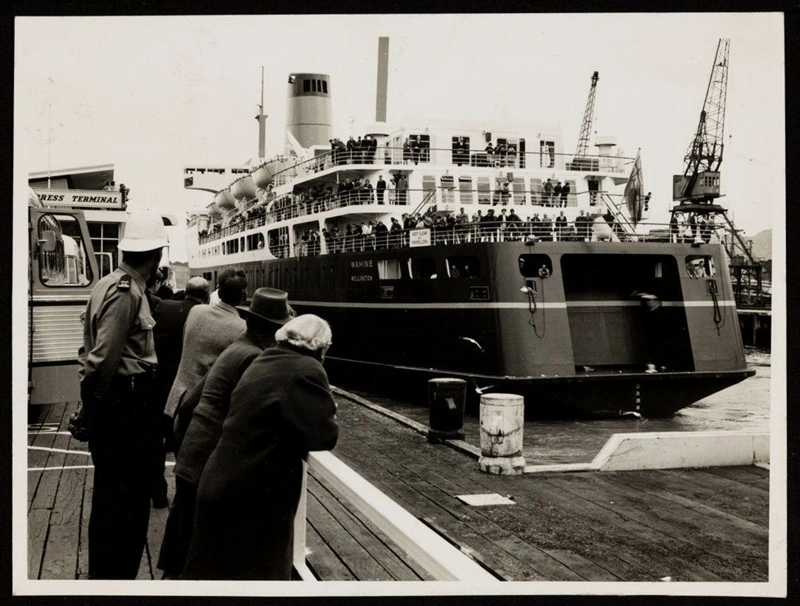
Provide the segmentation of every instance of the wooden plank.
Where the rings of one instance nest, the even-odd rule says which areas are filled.
[[[451,495],[442,492],[437,489],[431,491],[429,483],[413,483],[414,488],[445,509],[475,533],[490,541],[510,557],[531,568],[532,576],[526,576],[525,580],[547,579],[552,580],[582,580],[587,579],[580,572],[563,565],[559,560],[551,557],[545,552],[521,540],[510,532],[495,523],[487,508],[475,508],[465,504]]]
[[[54,505],[56,495],[63,471],[58,469],[44,471],[31,504],[31,509],[44,508],[51,509]],[[75,464],[90,464],[90,457],[83,455],[68,455],[63,452],[50,451],[44,466],[48,468],[59,468],[64,466],[67,456],[80,460]],[[67,450],[71,440],[71,436],[57,435],[53,444],[53,449]]]
[[[766,549],[768,542],[768,524],[758,524],[736,515],[731,514],[724,510],[730,508],[730,504],[744,500],[744,495],[730,495],[722,504],[708,505],[696,498],[694,491],[679,485],[674,485],[667,480],[657,481],[653,478],[639,476],[635,478],[620,475],[616,475],[609,478],[613,481],[622,483],[695,512],[701,517],[701,523],[705,526],[713,526],[723,533],[727,532],[735,533],[737,542],[742,543],[743,541],[760,550]],[[683,490],[687,491],[685,496]]]
[[[335,490],[352,500],[363,514],[381,527],[387,535],[438,579],[445,580],[469,580],[476,583],[496,581],[496,578],[434,533],[407,510],[372,485],[329,452],[310,454],[309,464],[314,472],[319,474],[334,486]]]
[[[664,470],[657,475],[649,472],[628,472],[614,478],[618,481],[623,481],[632,485],[673,494],[680,494],[685,497],[767,528],[769,520],[769,491],[756,488],[697,470]]]
[[[729,558],[717,553],[711,553],[698,543],[695,536],[669,524],[665,524],[654,519],[649,511],[643,511],[632,506],[625,507],[619,506],[613,496],[595,490],[588,484],[582,482],[579,486],[565,482],[565,478],[546,478],[549,485],[562,488],[568,495],[562,502],[563,506],[568,507],[572,504],[580,504],[583,516],[590,508],[588,503],[600,508],[593,511],[594,515],[598,522],[606,527],[614,527],[617,532],[636,533],[640,538],[637,548],[641,557],[662,558],[667,557],[676,571],[669,575],[676,580],[700,580],[704,581],[729,580],[736,578],[731,572]],[[690,579],[680,579],[678,571],[688,574]]]
[[[336,554],[357,579],[361,581],[367,581],[392,580],[391,575],[369,554],[337,519],[322,505],[314,493],[308,495],[307,505],[308,511],[307,518],[325,542]]]
[[[541,557],[548,553],[546,546],[554,542],[549,538],[558,527],[564,528],[571,535],[569,540],[563,540],[574,550],[586,546],[581,551],[585,557],[591,557],[602,563],[602,568],[623,580],[653,580],[653,574],[643,567],[639,558],[618,557],[618,542],[610,543],[596,528],[592,528],[590,537],[585,532],[581,534],[582,527],[564,521],[569,512],[560,507],[556,508],[546,502],[530,502],[521,490],[515,490],[516,504],[512,506],[496,506],[481,508],[496,523],[514,534],[516,540],[526,543],[541,553]],[[526,485],[535,485],[535,477],[518,478],[515,483],[517,488],[521,489]],[[485,489],[491,492],[498,486],[493,486]],[[595,574],[590,570],[586,572],[590,577]],[[577,528],[577,533],[572,533],[571,528]],[[553,575],[556,571],[550,570],[549,574]],[[538,569],[537,563],[531,563]]]
[[[552,557],[551,550],[541,550],[533,545],[528,544],[493,522],[498,512],[514,509],[516,505],[474,509],[452,497],[456,494],[468,493],[485,487],[475,482],[463,481],[469,474],[448,474],[469,486],[460,486],[435,470],[442,470],[441,466],[432,467],[422,459],[425,455],[424,450],[402,452],[405,465],[418,474],[427,473],[428,482],[435,483],[437,489],[445,491],[445,495],[430,494],[426,495],[433,500],[440,499],[455,516],[472,522],[471,528],[477,529],[496,544],[521,561],[528,563],[541,573],[539,580],[619,580],[624,577],[590,561],[577,553],[570,552],[560,553],[561,557]],[[424,493],[424,484],[414,484],[415,488]],[[463,457],[457,461],[463,469]],[[517,481],[526,481],[521,478]]]
[[[368,520],[351,512],[345,504],[352,506],[349,502],[342,498],[344,502],[331,493],[329,489],[309,473],[309,488],[320,502],[364,548],[371,555],[375,558],[394,580],[407,581],[419,581],[422,577],[414,571],[411,565],[404,560],[402,550],[391,542],[389,538],[370,522],[371,529],[365,524]]]
[[[764,490],[768,490],[769,486],[769,470],[764,469],[754,466],[747,466],[743,467],[726,467],[704,468],[702,472],[744,484],[748,486]]]
[[[650,563],[646,569],[641,563],[653,558],[642,558],[643,539],[660,540],[662,535],[654,532],[642,538],[640,530],[632,525],[630,520],[618,517],[615,513],[578,498],[573,494],[549,487],[541,481],[543,476],[535,477],[520,478],[515,496],[516,506],[494,507],[492,514],[504,528],[512,529],[521,539],[535,545],[543,550],[569,545],[570,550],[583,556],[626,580],[653,580],[657,577]],[[609,559],[609,554],[618,554],[622,557],[613,556],[613,561]],[[660,563],[668,553],[664,553],[658,558]]]
[[[416,451],[412,449],[395,450],[391,433],[377,432],[361,443],[370,442],[373,449],[385,450],[384,458],[394,470],[408,469],[421,480],[408,482],[409,486],[428,497],[428,501],[414,498],[412,494],[400,490],[401,494],[413,502],[418,516],[438,520],[435,511],[430,509],[431,503],[435,503],[437,507],[445,508],[462,525],[454,526],[446,521],[436,522],[451,540],[463,545],[467,527],[473,537],[479,537],[483,546],[480,550],[470,546],[494,569],[514,569],[513,573],[505,572],[506,577],[516,575],[517,580],[584,580],[584,578],[545,553],[526,543],[494,524],[491,519],[473,510],[439,488],[440,483],[459,493],[478,491],[485,492],[485,486],[470,482],[466,489],[431,470],[436,469],[417,458],[425,456],[427,450],[439,448],[437,455],[447,456],[453,453],[448,447],[431,445],[426,442]],[[435,479],[437,489],[421,479],[422,475]],[[462,467],[466,464],[462,454],[455,458]],[[465,461],[472,468],[477,465],[474,461]],[[454,474],[461,482],[466,476]],[[365,460],[375,461],[375,454]],[[370,454],[361,450],[364,456]]]
[[[75,579],[77,575],[78,546],[80,529],[81,507],[86,469],[62,471],[53,510],[50,518],[48,537],[45,549],[40,578],[45,579]]]
[[[306,557],[308,564],[322,581],[346,581],[357,580],[347,567],[343,564],[338,556],[325,542],[311,522],[307,527],[306,545],[308,550]]]
[[[55,425],[55,430],[61,430],[62,420],[65,411],[61,405],[50,405],[42,421],[35,426],[40,433],[34,435],[28,434],[28,445],[43,448],[53,448],[56,437],[55,431],[43,431],[46,425],[51,427]],[[50,454],[48,450],[28,449],[27,456],[28,468],[45,467]],[[44,472],[28,472],[27,481],[28,506],[29,512],[32,507],[34,498]]]
[[[717,581],[722,580],[766,580],[766,557],[752,558],[734,547],[729,555],[720,555],[718,546],[705,546],[711,553],[699,548],[693,533],[679,532],[677,538],[649,520],[652,505],[658,501],[661,508],[678,506],[693,520],[702,519],[707,509],[715,509],[718,501],[710,500],[714,492],[712,487],[703,494],[679,492],[665,482],[664,495],[672,492],[699,504],[693,511],[691,503],[671,503],[658,492],[659,472],[642,472],[654,488],[651,495],[641,495],[641,487],[605,485],[600,489],[578,475],[558,477],[559,485],[548,484],[554,476],[515,478],[496,477],[476,472],[475,462],[448,448],[430,445],[399,425],[392,427],[379,421],[372,425],[373,416],[366,411],[358,411],[359,419],[349,424],[351,411],[344,405],[340,409],[340,424],[347,429],[340,438],[337,453],[361,473],[383,488],[399,503],[413,512],[415,507],[430,508],[431,499],[423,500],[413,494],[404,479],[416,476],[430,496],[439,493],[454,496],[460,488],[465,493],[484,492],[513,493],[517,505],[488,508],[481,512],[509,534],[487,532],[499,545],[510,536],[541,550],[567,549],[572,554],[562,554],[565,560],[573,554],[586,560],[581,565],[600,567],[618,578],[648,581],[670,575],[675,580]],[[734,477],[741,482],[757,482],[745,487],[745,495],[760,494],[749,508],[752,512],[750,522],[757,523],[752,517],[757,510],[767,519],[768,471],[748,468]],[[466,524],[458,524],[452,510],[446,516],[439,507],[434,519],[445,521],[446,535],[458,537],[471,547],[480,541]],[[704,469],[710,485],[728,482],[727,473],[716,474]],[[629,497],[639,498],[639,502],[618,503],[614,498],[619,490]],[[692,474],[692,479],[669,477],[676,484],[703,483]],[[387,469],[368,473],[364,470],[376,465]],[[717,520],[722,530],[727,519],[723,514]],[[734,572],[743,569],[745,578]],[[591,574],[605,574],[595,569]]]
[[[452,513],[418,492],[414,487],[400,480],[386,479],[382,483],[389,491],[391,497],[417,517],[430,519],[439,527],[450,541],[461,546],[463,551],[478,553],[479,557],[491,570],[498,569],[504,576],[517,580],[530,580],[541,579],[542,575],[533,567],[516,559],[481,534],[475,531]]]
[[[91,508],[93,485],[94,469],[91,468],[86,470],[86,474],[83,489],[83,496],[78,546],[77,579],[89,579],[88,554],[88,530]]]
[[[28,561],[28,578],[34,580],[40,578],[40,573],[45,541],[47,534],[50,511],[46,509],[37,509],[29,512],[27,517],[28,531],[27,543]]]
[[[672,535],[687,539],[693,537],[707,548],[714,546],[713,553],[720,552],[724,555],[731,547],[735,547],[737,552],[767,557],[768,531],[744,520],[736,519],[737,524],[727,523],[718,516],[709,515],[710,507],[701,512],[701,506],[688,499],[681,500],[662,491],[657,494],[642,491],[614,481],[616,473],[589,474],[588,481],[596,485],[618,493],[614,500],[617,505],[629,504],[634,508],[647,512],[651,524],[656,524],[662,529],[669,528]],[[614,484],[622,490],[614,491]]]
[[[613,574],[601,566],[568,549],[548,549],[544,552],[551,556],[588,581],[600,582],[605,581],[610,582],[624,580]]]
[[[423,522],[459,549],[491,572],[501,580],[510,582],[514,580],[506,571],[491,567],[479,553],[474,551],[471,547],[458,539],[449,535],[447,531],[433,520],[429,518],[420,518]],[[537,580],[546,580],[544,577]]]
[[[483,476],[479,485],[487,488],[496,489],[496,491],[503,493],[503,488],[507,488],[509,482],[507,478],[500,479],[489,476]],[[454,474],[454,475],[460,482],[463,478],[463,476]],[[516,506],[507,508],[508,510],[515,511]],[[431,468],[436,469],[440,468],[440,464],[436,466],[430,466]],[[442,457],[437,456],[437,463],[439,463]],[[635,561],[635,558],[630,558],[629,561]],[[498,487],[497,484],[502,484],[502,487]],[[499,510],[503,508],[495,508]],[[625,532],[629,532],[628,528]],[[464,492],[470,492],[469,490]]]

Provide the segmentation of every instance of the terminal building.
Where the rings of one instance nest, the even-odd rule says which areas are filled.
[[[119,264],[121,257],[117,246],[124,233],[124,228],[127,217],[127,195],[129,190],[124,184],[116,183],[113,164],[70,168],[29,173],[28,184],[45,207],[82,210],[86,219],[93,247],[101,277],[113,271]],[[175,219],[168,215],[161,215],[166,226],[176,225]]]

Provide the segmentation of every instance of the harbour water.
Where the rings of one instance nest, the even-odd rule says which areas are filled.
[[[771,362],[770,353],[750,348],[747,352],[747,364],[756,370],[756,375],[740,383],[706,398],[666,419],[639,419],[632,417],[598,420],[577,419],[569,420],[525,420],[523,440],[523,454],[528,464],[573,463],[590,462],[612,434],[620,433],[683,431],[739,431],[770,432],[770,392]],[[338,386],[368,399],[373,402],[425,425],[430,422],[427,402],[394,393],[390,394],[375,390],[366,391],[362,388],[340,382]],[[465,441],[476,446],[480,445],[480,429],[477,415],[466,414],[464,420]]]

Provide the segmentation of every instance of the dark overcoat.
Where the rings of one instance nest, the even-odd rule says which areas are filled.
[[[156,322],[153,333],[158,361],[158,372],[156,378],[156,394],[158,405],[163,409],[178,370],[182,354],[183,344],[183,331],[190,309],[201,302],[192,298],[179,300],[166,299],[161,301],[153,311],[153,317]]]
[[[291,577],[293,528],[302,480],[302,463],[310,450],[332,450],[339,435],[335,419],[336,406],[330,392],[327,376],[321,363],[306,353],[283,343],[262,352],[244,373],[232,395],[230,407],[217,447],[211,455],[200,478],[192,538],[182,579],[287,580]]]

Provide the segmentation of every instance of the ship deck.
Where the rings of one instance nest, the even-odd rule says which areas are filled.
[[[389,497],[504,580],[567,581],[703,581],[767,582],[768,576],[769,471],[758,467],[539,474],[512,477],[481,474],[475,460],[445,445],[428,443],[424,436],[402,424],[350,400],[337,396],[340,439],[334,454]],[[87,535],[93,473],[85,444],[75,442],[66,430],[67,421],[77,404],[51,405],[28,433],[28,574],[30,579],[87,579]],[[323,580],[427,580],[427,573],[371,523],[364,520],[349,502],[312,474],[309,478],[307,550],[309,567]],[[149,537],[138,579],[157,579],[161,576],[155,565],[168,510],[151,510]],[[509,497],[513,505],[470,506],[455,497],[468,494],[496,494]],[[171,498],[174,485],[171,467],[166,468]]]

